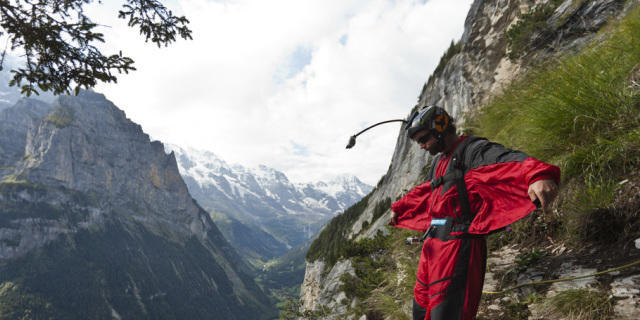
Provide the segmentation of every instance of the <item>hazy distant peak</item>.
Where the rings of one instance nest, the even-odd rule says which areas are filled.
[[[339,184],[337,183],[344,184],[360,184],[364,183],[360,181],[355,175],[349,174],[345,174],[335,177],[328,182],[333,183]]]

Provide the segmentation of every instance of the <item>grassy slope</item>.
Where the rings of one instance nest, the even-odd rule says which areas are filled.
[[[640,224],[637,210],[627,210],[620,199],[631,196],[618,183],[637,174],[640,160],[640,11],[636,7],[621,21],[613,22],[602,30],[596,40],[576,55],[566,56],[539,66],[493,99],[471,123],[474,133],[496,140],[508,146],[522,150],[540,159],[560,166],[564,175],[560,198],[551,214],[529,218],[514,224],[512,233],[490,237],[490,247],[495,248],[514,243],[519,248],[528,248],[517,257],[512,276],[503,278],[502,287],[512,286],[516,275],[535,265],[553,266],[569,259],[599,269],[627,263],[634,259],[628,245],[634,239],[640,236]],[[549,319],[568,317],[575,319],[610,319],[613,314],[612,301],[608,299],[607,287],[601,283],[601,291],[569,290],[553,298],[545,298],[544,290],[519,297],[509,304],[506,314],[500,319],[514,319],[530,315],[528,305],[539,304]],[[555,256],[544,250],[550,245],[567,247],[569,252]],[[527,259],[536,253],[541,253],[535,260]],[[604,261],[599,266],[594,261]]]
[[[472,123],[474,133],[496,140],[510,147],[522,150],[537,158],[561,166],[566,187],[560,209],[563,213],[560,223],[567,234],[557,236],[579,236],[581,215],[599,208],[605,208],[611,205],[618,183],[635,170],[640,162],[640,86],[638,82],[640,66],[640,9],[635,9],[623,20],[607,27],[601,33],[604,38],[593,43],[576,55],[562,58],[539,67],[514,84],[494,99]]]

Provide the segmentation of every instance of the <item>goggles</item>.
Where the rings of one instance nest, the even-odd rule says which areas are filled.
[[[434,114],[438,112],[439,108],[432,106],[428,106],[421,110],[415,112],[409,117],[408,121],[406,128],[409,138],[413,138],[416,133],[425,129],[432,129],[431,124]]]
[[[431,137],[432,135],[433,134],[429,133],[423,136],[418,139],[414,140],[419,144],[423,144],[426,143]]]

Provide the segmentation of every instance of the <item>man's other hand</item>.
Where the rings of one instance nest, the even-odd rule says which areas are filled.
[[[546,212],[549,206],[553,201],[556,197],[558,193],[558,186],[554,180],[538,180],[530,185],[528,189],[528,194],[531,200],[534,201],[537,199],[540,201],[543,211]]]

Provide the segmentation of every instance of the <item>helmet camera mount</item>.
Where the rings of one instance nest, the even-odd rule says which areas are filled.
[[[389,120],[380,122],[372,125],[366,128],[354,135],[350,137],[349,141],[346,147],[346,149],[350,149],[354,146],[356,142],[356,138],[361,134],[372,128],[386,123],[395,122],[399,122],[408,123],[406,120],[402,119],[396,119],[392,120]]]

